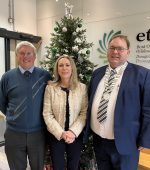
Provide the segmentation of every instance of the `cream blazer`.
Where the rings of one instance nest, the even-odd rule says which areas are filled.
[[[43,115],[48,131],[52,134],[59,140],[61,139],[61,136],[64,131],[64,128],[66,116],[66,92],[65,92],[58,86],[51,84],[46,86],[44,97],[44,102]],[[82,131],[85,125],[87,108],[87,92],[85,84],[79,83],[76,89],[74,90],[70,90],[69,93],[69,115],[70,113],[69,122],[69,129],[78,137],[79,135]]]

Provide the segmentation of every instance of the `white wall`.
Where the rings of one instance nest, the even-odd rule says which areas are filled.
[[[8,4],[7,0],[0,0],[0,4],[4,4],[2,5],[0,5],[0,26],[1,28],[5,28],[9,29],[10,28],[8,22]],[[4,48],[4,39],[2,38],[0,38],[0,67],[1,65],[0,70],[0,78],[5,69],[5,63]]]
[[[37,35],[36,12],[36,0],[14,0],[15,10],[15,30],[21,32]]]
[[[39,50],[38,57],[38,61],[43,57],[46,51],[45,46],[49,44],[50,37],[50,33],[52,33],[55,25],[55,21],[59,21],[65,14],[65,9],[64,2],[70,2],[73,6],[73,16],[82,18],[84,22],[84,26],[87,30],[87,41],[95,43],[91,50],[91,55],[90,59],[97,64],[101,65],[103,64],[103,60],[99,58],[99,53],[96,51],[99,46],[98,41],[103,38],[103,34],[106,33],[108,34],[112,29],[115,31],[121,30],[123,33],[127,34],[131,40],[132,47],[131,52],[134,57],[138,55],[135,50],[137,43],[135,37],[138,32],[145,32],[148,30],[150,23],[150,10],[149,8],[150,4],[150,0],[125,0],[127,1],[109,0],[60,0],[57,2],[54,0],[14,0],[14,14],[15,20],[14,27],[16,31],[42,36],[42,44]],[[5,28],[9,30],[13,30],[12,25],[8,23],[8,18],[9,14],[8,5],[9,0],[0,0],[0,18],[0,27]],[[0,38],[0,65],[2,66],[0,69],[0,77],[4,69],[4,49],[3,40],[4,39]],[[11,54],[15,60],[13,48]],[[135,58],[130,58],[131,61],[135,62]],[[145,64],[144,62],[144,66],[149,67],[149,63]],[[148,41],[142,43],[149,43]],[[14,47],[15,45],[10,46]],[[149,54],[144,54],[148,55],[149,58]]]
[[[37,34],[36,16],[36,0],[14,0],[14,9],[15,29],[14,31],[22,32],[26,33]],[[13,31],[12,24],[9,24],[8,21],[9,14],[9,10],[8,6],[9,0],[0,0],[0,22],[1,20],[0,25],[1,28],[5,28],[9,30]]]
[[[131,55],[129,60],[136,63],[137,51],[137,46],[142,44],[146,45],[150,43],[149,41],[137,42],[136,37],[139,32],[146,32],[150,27],[150,10],[149,8],[150,4],[150,0],[125,0],[127,1],[109,0],[69,0],[67,1],[74,5],[73,10],[73,16],[82,18],[84,22],[84,26],[87,30],[87,38],[88,42],[93,42],[94,44],[91,50],[91,54],[90,59],[96,64],[103,65],[104,63],[103,59],[100,59],[97,49],[99,45],[98,41],[103,39],[104,33],[109,34],[110,31],[113,30],[116,32],[120,30],[122,33],[128,35],[131,42]],[[37,0],[37,16],[38,34],[43,37],[43,42],[41,48],[40,55],[42,59],[46,51],[45,46],[49,44],[50,37],[50,33],[52,33],[55,25],[55,20],[59,21],[60,18],[64,16],[65,12],[64,1],[59,0],[57,3],[55,0]],[[145,59],[144,63],[143,61],[136,64],[144,65],[150,69],[150,62],[148,63]],[[145,53],[149,59],[150,61],[150,53]]]
[[[145,12],[147,13],[133,15],[131,16],[127,16],[119,18],[110,19],[103,21],[97,22],[93,22],[85,23],[85,24],[87,28],[87,35],[88,39],[90,42],[94,42],[94,47],[93,45],[92,52],[90,58],[92,61],[99,65],[99,66],[104,65],[104,59],[101,59],[100,57],[100,53],[96,50],[101,47],[100,46],[98,41],[101,40],[103,40],[103,36],[105,32],[108,35],[111,30],[114,30],[114,32],[121,31],[121,33],[127,35],[130,41],[131,45],[131,50],[129,58],[129,61],[146,67],[150,68],[150,41],[146,40],[147,37],[146,33],[150,28],[150,19],[147,19],[147,16],[150,16],[150,12]],[[139,42],[136,40],[136,36],[141,32],[145,33],[145,39],[143,42]],[[137,52],[137,46],[143,46],[145,45],[147,47],[143,48],[148,51],[149,49],[149,52]],[[140,60],[136,60],[139,58],[140,58]]]
[[[53,31],[54,25],[55,27],[55,22],[60,20],[65,14],[65,7],[64,1],[60,1],[60,0],[57,2],[54,0],[37,0],[37,29],[38,35],[42,37],[42,44],[40,49],[39,56],[41,56],[39,59],[39,60],[43,58],[44,58],[46,51],[45,47],[49,44],[51,35],[50,35]],[[75,2],[72,0],[72,4],[74,5],[73,12],[74,16],[81,17],[82,17],[82,0],[75,0]],[[65,2],[69,2],[67,0]]]
[[[14,30],[13,29],[13,25],[9,23],[8,24],[9,10],[8,6],[9,0],[0,0],[0,28],[4,28],[11,31],[16,31],[21,32],[37,35],[37,31],[36,12],[36,0],[14,0],[14,21]],[[5,62],[4,43],[4,39],[2,38],[0,38],[0,66],[1,64],[0,71],[0,78],[3,73],[4,73],[5,69]],[[11,57],[12,55],[11,61],[13,58],[13,60],[15,59],[14,52],[14,48],[11,48]],[[16,47],[15,46],[14,44],[10,46],[12,47]],[[15,42],[13,40],[12,43],[14,43]],[[13,61],[12,61],[13,63],[15,62]]]

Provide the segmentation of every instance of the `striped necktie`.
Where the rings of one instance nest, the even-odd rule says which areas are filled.
[[[113,89],[115,81],[113,80],[115,80],[115,76],[117,72],[115,71],[117,70],[112,70],[111,69],[110,76],[106,85],[103,93],[102,96],[98,109],[97,118],[100,123],[106,122],[105,121],[107,117],[107,109],[110,95]]]

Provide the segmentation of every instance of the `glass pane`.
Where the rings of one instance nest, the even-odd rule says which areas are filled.
[[[5,71],[5,51],[4,42],[4,38],[0,38],[0,79],[2,75]]]

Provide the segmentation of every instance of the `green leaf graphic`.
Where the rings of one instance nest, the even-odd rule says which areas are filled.
[[[108,43],[112,37],[117,35],[121,34],[121,31],[114,32],[114,30],[111,30],[108,34],[107,36],[107,33],[104,33],[102,41],[100,38],[99,42],[100,48],[97,49],[97,50],[100,54],[100,56],[99,56],[102,60],[103,58],[103,63],[106,64],[107,62],[107,47]]]

